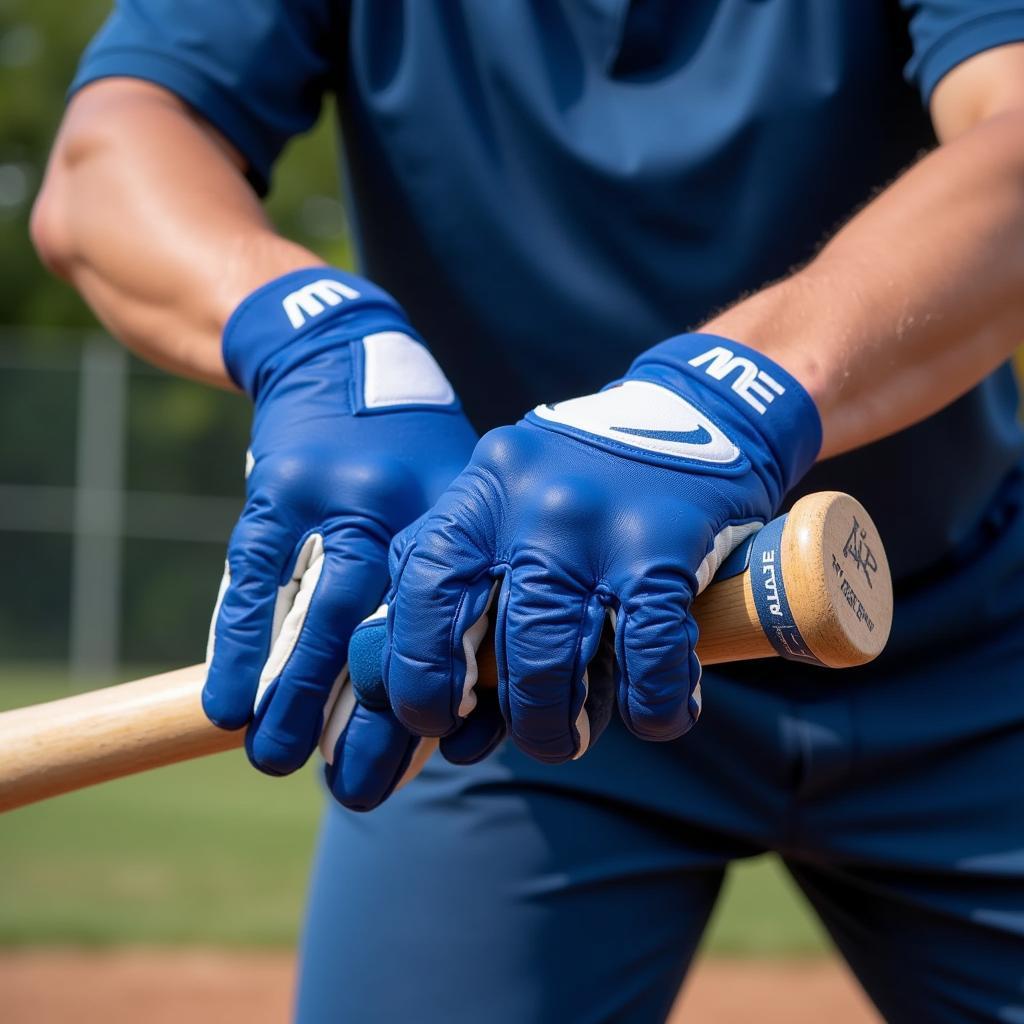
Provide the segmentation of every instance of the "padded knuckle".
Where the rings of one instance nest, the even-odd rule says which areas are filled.
[[[419,483],[410,468],[393,459],[380,458],[372,459],[346,460],[330,469],[326,483],[329,491],[342,501],[354,507],[372,509],[389,519],[399,519],[402,527],[422,511],[425,500]]]
[[[617,531],[621,540],[636,551],[645,551],[656,550],[662,546],[667,526],[680,534],[680,549],[683,550],[682,531],[678,531],[677,524],[699,522],[707,517],[702,515],[699,519],[690,518],[686,510],[680,506],[659,508],[650,504],[629,501],[620,504],[616,521]]]
[[[520,432],[518,428],[510,425],[492,429],[482,436],[475,449],[471,460],[473,464],[489,466],[493,469],[507,466],[518,459],[520,446]]]
[[[608,503],[602,482],[570,474],[556,474],[540,483],[532,483],[523,495],[523,506],[528,517],[539,523],[561,530],[586,531],[598,531]]]
[[[285,508],[305,521],[316,522],[333,515],[356,513],[372,515],[389,523],[393,532],[405,525],[423,510],[426,501],[421,484],[410,467],[391,457],[369,457],[364,454],[340,456],[334,447],[305,448],[301,453],[278,453],[261,461],[250,478],[249,491],[255,501],[272,516],[274,508]]]
[[[278,452],[258,460],[249,479],[249,491],[254,494],[263,494],[273,499],[287,498],[319,491],[323,477],[323,466],[316,466],[317,456],[308,451],[298,452]]]

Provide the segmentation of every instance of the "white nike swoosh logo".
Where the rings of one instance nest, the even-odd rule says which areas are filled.
[[[553,424],[562,424],[617,443],[665,456],[695,460],[720,465],[735,462],[741,454],[738,448],[720,428],[690,402],[666,388],[648,381],[627,381],[622,384],[597,394],[535,408],[534,415]]]

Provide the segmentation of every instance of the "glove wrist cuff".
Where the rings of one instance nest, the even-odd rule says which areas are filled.
[[[291,272],[262,285],[245,299],[232,314],[223,330],[222,349],[225,365],[233,381],[253,399],[289,371],[324,352],[374,333],[397,331],[410,335],[422,344],[399,304],[385,291],[365,279],[325,265]]]
[[[744,433],[753,432],[774,457],[776,465],[772,473],[778,500],[813,466],[821,447],[822,431],[820,416],[812,398],[797,379],[768,357],[738,342],[711,334],[691,333],[671,338],[651,348],[636,359],[627,374],[627,379],[641,379],[669,386],[725,417]]]

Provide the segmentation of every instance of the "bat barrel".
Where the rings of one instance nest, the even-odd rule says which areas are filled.
[[[180,761],[241,746],[245,731],[227,732],[212,725],[203,714],[200,695],[206,672],[201,664],[148,678],[0,714],[0,812],[93,784]]]

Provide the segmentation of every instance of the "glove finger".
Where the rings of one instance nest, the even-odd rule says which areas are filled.
[[[323,728],[325,707],[332,684],[346,661],[349,636],[361,617],[374,606],[386,584],[386,550],[380,539],[357,524],[328,532],[323,540],[318,533],[308,537],[297,556],[293,579],[299,582],[290,607],[284,617],[261,677],[261,691],[245,744],[250,759],[255,766],[270,774],[286,774],[302,766],[314,748]]]
[[[203,711],[214,724],[226,729],[239,729],[251,719],[262,670],[270,648],[278,605],[280,576],[295,539],[286,539],[289,551],[281,552],[281,531],[246,511],[236,526],[229,543],[225,572],[212,621],[207,651],[208,672],[202,695]]]
[[[389,548],[388,559],[389,580],[397,581],[401,575],[401,567],[406,555],[410,551],[412,543],[419,531],[428,519],[430,515],[429,510],[397,533],[392,540]],[[388,591],[388,601],[393,594],[394,586]]]
[[[353,688],[344,672],[339,680],[339,693],[330,711],[320,744],[325,761],[325,777],[329,790],[338,802],[350,810],[369,811],[380,805],[398,788],[416,775],[436,746],[436,742],[415,737],[399,723],[389,709],[368,707],[358,701]]]
[[[682,580],[643,575],[643,591],[635,591],[623,597],[616,618],[617,696],[621,716],[629,729],[641,739],[660,741],[676,739],[690,729],[700,714],[700,663],[694,651],[697,639],[697,626],[689,612],[691,590]]]
[[[607,727],[615,710],[616,699],[615,650],[614,614],[610,609],[606,611],[596,650],[590,658],[584,679],[588,691],[585,704],[590,734],[589,743],[576,754],[577,759],[593,747]],[[584,651],[584,656],[589,655],[589,645]]]
[[[497,690],[491,687],[477,689],[477,704],[473,711],[457,728],[454,732],[440,740],[440,750],[446,760],[456,765],[472,765],[482,760],[495,750],[506,735],[506,724],[500,708]]]
[[[382,677],[382,661],[386,632],[387,605],[382,605],[375,613],[359,624],[353,633],[349,646],[349,670],[356,699],[361,705],[378,709],[390,709]],[[497,694],[495,687],[477,688],[473,691],[478,701],[472,712],[452,733],[441,740],[440,747],[445,758],[455,764],[472,764],[486,757],[498,744],[505,735],[504,720],[498,707]],[[486,632],[487,618],[486,612],[475,628],[468,631],[465,638],[473,659]]]
[[[388,614],[383,672],[390,704],[399,720],[413,733],[424,736],[442,736],[452,732],[476,705],[475,685],[477,680],[475,648],[486,629],[486,613],[491,597],[490,560],[452,514],[435,517],[422,526],[401,564]]]
[[[560,763],[580,755],[590,745],[591,731],[587,706],[588,686],[587,667],[598,647],[606,612],[596,595],[574,587],[566,573],[553,574],[546,563],[517,564],[507,578],[499,608],[496,636],[500,702],[512,738],[524,752],[545,763]]]
[[[468,658],[472,654],[473,662],[467,665],[467,677],[479,678],[474,691],[476,702],[472,710],[454,731],[440,740],[441,753],[450,763],[462,765],[475,764],[493,752],[506,735],[506,724],[499,704],[492,647],[487,653],[489,666],[487,677],[483,676],[484,664],[480,657],[480,648],[485,643],[493,645],[493,632],[490,628],[491,619],[490,610],[499,582],[493,585],[486,612],[465,634],[463,644]]]

